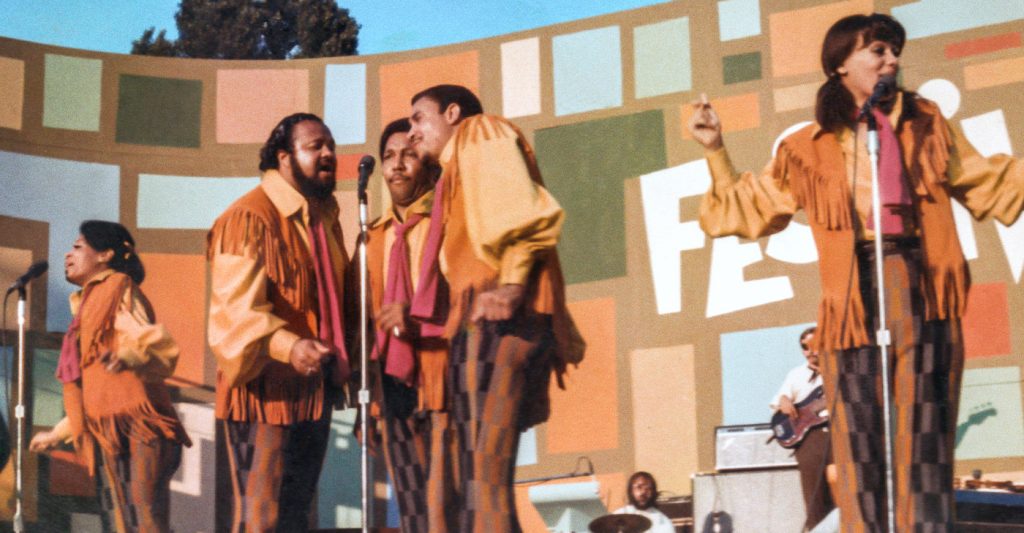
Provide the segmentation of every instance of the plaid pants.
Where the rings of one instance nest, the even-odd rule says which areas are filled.
[[[546,393],[550,372],[550,355],[554,345],[549,318],[534,316],[499,322],[485,322],[465,326],[452,340],[448,379],[453,453],[456,463],[452,467],[455,477],[453,506],[456,510],[455,530],[461,532],[512,532],[521,530],[516,513],[512,486],[520,432],[538,419],[537,411],[548,408],[532,391],[541,389]]]
[[[278,426],[253,422],[224,421],[230,467],[233,473],[232,482],[234,496],[232,529],[233,533],[252,532],[303,532],[308,530],[310,506],[316,490],[326,451],[330,427],[330,412],[328,408],[319,420],[296,423],[288,426]]]
[[[122,452],[115,455],[97,451],[102,467],[97,479],[105,528],[122,533],[145,532],[170,533],[170,481],[180,464],[183,444],[164,439],[157,439],[149,444],[122,437]]]
[[[894,491],[896,526],[899,532],[952,532],[954,520],[953,480],[954,439],[964,355],[959,321],[953,320],[925,321],[920,283],[921,251],[917,248],[903,249],[892,246],[884,255],[884,263],[887,317],[892,338],[889,372],[893,410]],[[878,346],[866,346],[834,352],[823,358],[823,375],[828,399],[836,399],[831,426],[834,457],[838,475],[836,501],[841,510],[842,532],[886,532],[886,499],[881,372]],[[863,299],[871,332],[877,329],[874,260],[871,250],[861,250],[858,256]]]

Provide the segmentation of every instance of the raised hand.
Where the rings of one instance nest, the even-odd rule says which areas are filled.
[[[707,98],[706,94],[702,93],[700,100],[693,101],[689,104],[694,108],[694,112],[688,124],[688,129],[695,140],[709,150],[716,150],[723,147],[721,122],[717,114],[712,107]]]

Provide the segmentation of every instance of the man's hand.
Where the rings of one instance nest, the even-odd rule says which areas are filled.
[[[797,410],[792,400],[787,396],[781,396],[779,403],[779,411],[786,415],[792,419],[797,418],[798,414]]]
[[[395,334],[400,337],[405,336],[409,329],[408,316],[408,304],[399,302],[382,306],[375,318],[378,330]]]
[[[49,451],[55,448],[60,444],[61,440],[55,431],[41,431],[33,437],[29,445],[29,450],[36,453],[40,453]]]
[[[477,323],[481,320],[497,321],[510,319],[522,303],[525,291],[524,286],[517,284],[505,284],[496,289],[482,293],[477,298],[470,320]]]
[[[326,362],[334,351],[316,339],[301,339],[293,344],[290,354],[290,362],[294,369],[300,374],[310,376],[320,372],[322,364]]]
[[[722,128],[720,120],[717,114],[711,106],[707,99],[706,94],[702,93],[700,100],[691,102],[690,105],[694,108],[694,112],[688,124],[688,128],[693,138],[708,150],[716,150],[722,147],[723,143],[722,138]]]

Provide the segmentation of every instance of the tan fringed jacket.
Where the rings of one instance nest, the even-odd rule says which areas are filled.
[[[819,308],[816,341],[820,350],[843,349],[871,344],[872,335],[867,330],[857,275],[850,279],[855,243],[858,238],[854,216],[862,215],[860,201],[854,210],[850,190],[850,169],[843,143],[852,143],[850,132],[831,133],[814,123],[785,138],[776,155],[760,176],[747,172],[737,175],[724,148],[706,155],[714,182],[700,204],[700,225],[711,237],[734,235],[754,239],[783,230],[797,209],[805,209],[819,255],[822,298]],[[970,278],[955,227],[950,199],[954,198],[964,205],[978,221],[992,216],[1007,225],[1014,223],[1024,206],[1024,162],[1003,154],[984,158],[942,116],[936,104],[907,93],[892,113],[903,154],[904,166],[909,179],[924,258],[923,281],[926,317],[930,320],[963,317]],[[866,155],[860,168],[868,170]],[[848,317],[844,328],[841,323],[843,315]],[[857,172],[857,180],[866,179]]]

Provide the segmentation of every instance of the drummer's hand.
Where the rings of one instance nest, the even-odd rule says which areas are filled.
[[[36,453],[40,453],[49,451],[55,448],[61,443],[61,439],[55,431],[39,431],[32,439],[29,445],[29,450]]]
[[[797,410],[792,400],[787,396],[781,396],[779,403],[779,411],[786,415],[792,419],[797,418],[798,414]]]
[[[713,151],[723,147],[721,122],[717,114],[708,101],[706,94],[702,93],[700,99],[689,103],[695,109],[688,125],[689,130],[694,139],[707,149]]]

